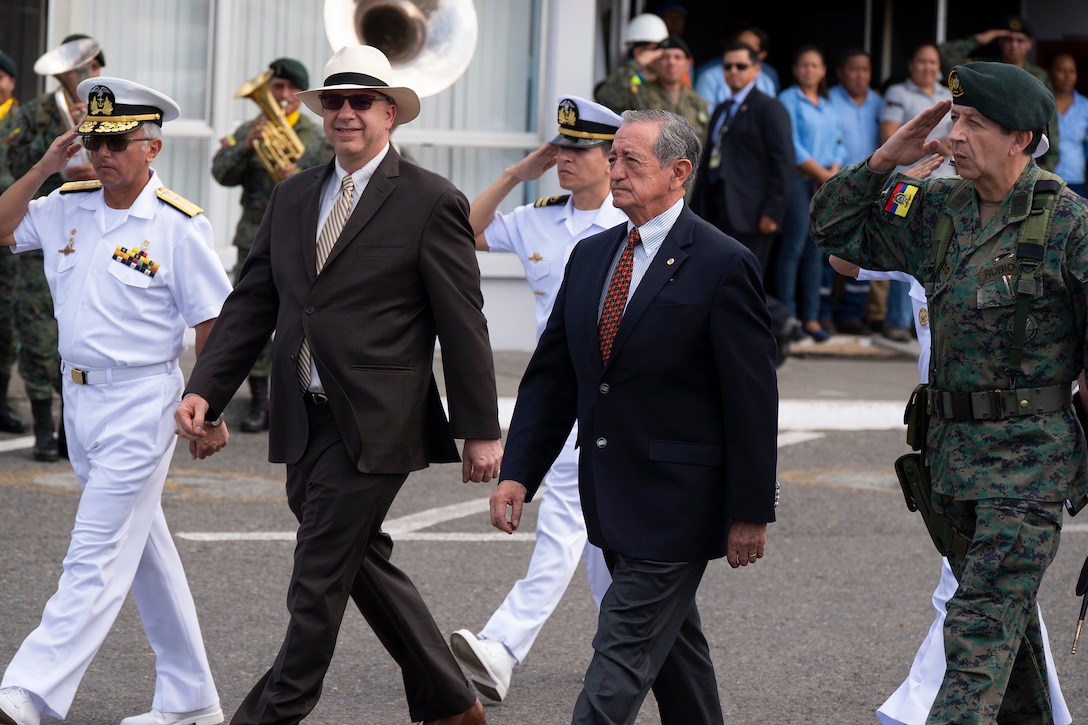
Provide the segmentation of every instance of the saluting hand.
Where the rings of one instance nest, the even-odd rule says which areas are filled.
[[[897,129],[890,138],[874,152],[869,161],[869,167],[878,172],[890,172],[896,167],[913,165],[925,156],[935,153],[942,143],[939,139],[926,140],[932,131],[948,113],[952,104],[952,100],[943,100],[918,114]]]
[[[538,179],[547,171],[556,165],[559,147],[546,143],[529,154],[513,166],[509,167],[508,172],[520,181],[525,182]]]
[[[80,152],[81,147],[78,143],[76,129],[70,129],[56,138],[43,156],[35,165],[46,177],[62,172],[68,164],[68,160]]]

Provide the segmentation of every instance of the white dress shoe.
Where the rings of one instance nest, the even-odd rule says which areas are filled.
[[[120,725],[217,725],[225,720],[220,706],[217,702],[211,706],[198,710],[182,713],[166,713],[155,710],[140,715],[128,717],[121,721]]]
[[[503,643],[497,640],[478,639],[473,633],[465,628],[452,633],[450,641],[452,651],[459,663],[469,671],[471,681],[478,691],[490,699],[499,702],[503,701],[509,689],[513,665],[511,656]]]
[[[40,714],[27,691],[17,687],[0,688],[0,725],[40,725]]]

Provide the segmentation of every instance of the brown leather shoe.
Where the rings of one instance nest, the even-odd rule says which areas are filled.
[[[487,725],[487,721],[484,709],[479,699],[476,699],[473,705],[467,710],[461,714],[449,717],[432,720],[424,721],[423,725]]]

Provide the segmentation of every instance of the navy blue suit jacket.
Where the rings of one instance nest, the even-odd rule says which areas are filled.
[[[759,264],[752,252],[684,208],[627,305],[607,367],[602,362],[597,339],[598,309],[609,269],[627,233],[625,224],[583,240],[573,251],[551,317],[520,385],[500,478],[524,483],[530,501],[577,417],[580,496],[591,542],[628,557],[662,561],[698,561],[725,556],[730,520],[774,521],[778,402],[775,354]]]

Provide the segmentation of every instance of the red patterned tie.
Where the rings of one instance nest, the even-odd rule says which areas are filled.
[[[603,362],[608,362],[614,339],[626,306],[632,274],[634,249],[641,241],[638,229],[632,228],[623,251],[614,270],[607,290],[599,324],[599,344]]]

